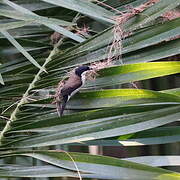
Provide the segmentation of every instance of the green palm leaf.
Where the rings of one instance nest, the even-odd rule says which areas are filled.
[[[180,132],[177,122],[180,116],[180,90],[174,85],[164,86],[165,76],[176,78],[180,70],[180,64],[178,60],[170,59],[166,60],[162,59],[180,54],[179,48],[180,22],[179,18],[162,22],[163,14],[176,8],[180,5],[179,0],[161,0],[140,13],[136,13],[123,24],[121,28],[125,34],[122,39],[122,53],[118,51],[110,53],[109,49],[114,39],[113,29],[117,24],[113,17],[117,15],[118,10],[124,10],[123,14],[133,11],[126,8],[126,4],[137,8],[143,3],[149,2],[144,0],[130,0],[121,2],[105,1],[101,3],[93,1],[73,0],[55,0],[29,1],[21,0],[17,1],[1,0],[0,15],[0,45],[0,65],[0,108],[1,112],[0,117],[0,147],[1,151],[0,178],[23,177],[67,177],[113,179],[166,179],[179,179],[179,173],[152,166],[179,166],[179,156],[152,156],[146,157],[142,156],[122,159],[79,153],[72,153],[56,150],[35,150],[39,148],[56,149],[66,146],[67,149],[76,145],[89,146],[93,145],[100,146],[139,146],[179,142]],[[98,76],[92,81],[88,80],[80,92],[70,99],[67,105],[65,115],[58,117],[52,96],[55,92],[58,82],[66,77],[68,71],[79,65],[99,62],[109,58],[116,58],[121,55],[122,62],[116,61],[113,65],[98,71]],[[160,78],[159,91],[150,89],[145,84],[154,78]],[[50,43],[50,37],[54,30],[62,35],[60,41],[55,46]],[[79,34],[84,23],[91,28],[85,37]],[[130,88],[127,84],[139,80],[137,89]],[[109,8],[102,3],[110,4],[114,8]],[[173,126],[169,125],[174,122]],[[11,161],[14,157],[16,160]]]
[[[20,155],[28,156],[36,158],[55,166],[60,167],[60,169],[59,173],[62,173],[61,169],[63,168],[68,169],[63,173],[68,172],[69,177],[70,176],[78,176],[78,175],[72,174],[71,173],[73,171],[77,170],[83,174],[79,174],[79,177],[80,176],[85,177],[97,177],[101,179],[103,178],[114,179],[144,179],[142,180],[151,179],[161,179],[159,180],[166,179],[176,179],[180,177],[179,173],[174,173],[170,171],[159,168],[153,167],[132,162],[115,158],[103,156],[99,156],[91,155],[80,153],[68,153],[59,151],[32,151],[34,152],[29,151],[15,152],[5,154],[1,154],[1,157],[9,156]],[[108,174],[109,170],[111,170],[111,174]],[[69,173],[67,170],[72,171]],[[76,163],[73,162],[75,161]]]

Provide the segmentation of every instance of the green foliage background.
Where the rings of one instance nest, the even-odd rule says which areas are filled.
[[[142,12],[130,18],[123,26],[123,31],[129,35],[122,40],[122,62],[116,61],[115,66],[102,69],[98,72],[99,76],[93,81],[88,81],[79,94],[75,95],[68,104],[66,115],[58,118],[51,96],[55,92],[58,82],[65,77],[67,72],[76,66],[104,60],[109,56],[107,48],[113,41],[113,28],[116,23],[112,17],[117,16],[117,10],[127,13],[131,11],[127,6],[137,8],[148,0],[131,0],[117,1],[107,0],[103,2],[113,7],[116,11],[94,1],[82,0],[17,0],[13,1],[5,0],[0,0],[0,111],[1,125],[0,142],[0,175],[2,179],[27,177],[32,178],[67,177],[107,179],[131,179],[135,180],[164,179],[180,179],[179,173],[162,168],[158,166],[180,166],[180,157],[178,153],[173,156],[160,154],[156,156],[141,156],[123,159],[115,158],[108,156],[94,155],[76,152],[68,152],[68,149],[78,145],[87,146],[94,145],[98,147],[113,146],[121,147],[153,145],[179,142],[180,136],[180,129],[177,122],[180,116],[180,89],[177,87],[173,89],[164,84],[163,77],[159,82],[159,91],[147,87],[148,79],[166,76],[175,78],[180,71],[180,62],[173,59],[174,56],[179,54],[180,19],[164,20],[163,14],[172,10],[179,10],[180,0],[161,0]],[[50,42],[50,36],[55,31],[61,33],[61,39],[54,47]],[[75,33],[75,29],[85,26],[90,27],[89,33],[84,36]],[[133,88],[128,85],[137,80],[138,89]],[[113,56],[118,56],[121,54],[118,50]]]

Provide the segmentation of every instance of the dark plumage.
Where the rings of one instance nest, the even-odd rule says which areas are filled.
[[[60,105],[59,103],[57,109],[59,115],[62,116],[63,114],[63,112],[66,106],[66,104],[70,98],[72,96],[78,91],[83,84],[84,84],[85,80],[84,72],[88,71],[89,69],[90,71],[90,67],[88,66],[82,66],[77,68],[76,68],[74,73],[72,74],[71,75],[67,81],[65,83],[62,89],[61,90],[62,101]]]

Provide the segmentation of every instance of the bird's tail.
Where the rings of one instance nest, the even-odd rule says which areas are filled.
[[[63,103],[57,102],[56,104],[57,112],[60,117],[62,116],[66,105],[66,103],[64,101]]]
[[[63,114],[64,110],[65,109],[68,98],[65,97],[62,102],[57,102],[56,104],[58,116],[59,114],[60,118]]]
[[[56,109],[59,117],[60,115],[61,117],[61,103],[60,102],[56,102]]]

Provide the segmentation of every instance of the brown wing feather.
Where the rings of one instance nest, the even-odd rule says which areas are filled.
[[[82,83],[80,77],[76,75],[74,75],[70,77],[66,82],[64,86],[61,91],[62,96],[67,95],[69,95],[70,96],[72,92],[80,87],[81,87]]]
[[[70,77],[66,82],[64,86],[61,90],[61,96],[63,97],[62,100],[63,98],[61,105],[59,105],[57,109],[58,109],[58,113],[61,117],[63,114],[63,112],[65,108],[66,104],[69,99],[69,95],[70,96],[72,95],[72,91],[73,92],[77,89],[81,87],[82,83],[80,77],[76,75],[74,75]]]

